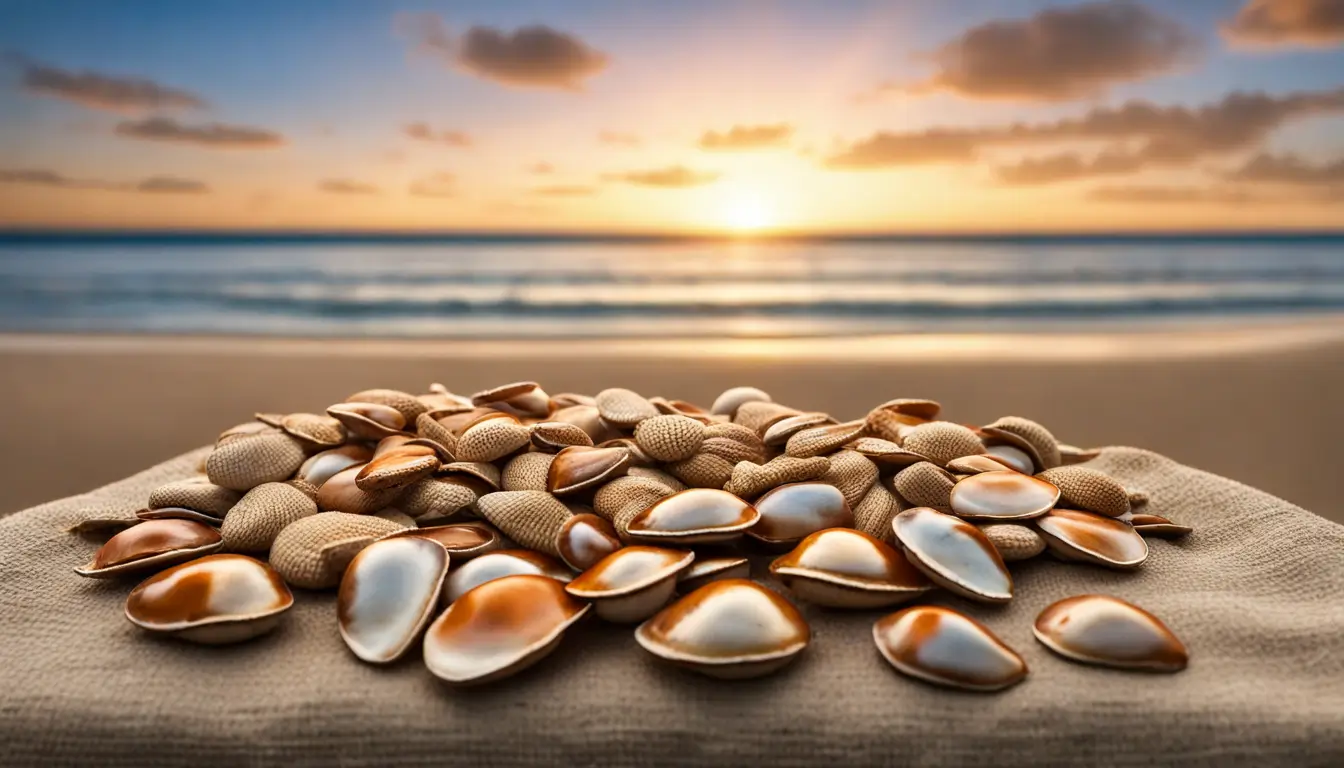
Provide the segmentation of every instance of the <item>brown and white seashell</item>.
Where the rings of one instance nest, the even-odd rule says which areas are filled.
[[[589,436],[591,441],[596,444],[621,436],[621,432],[616,428],[602,420],[598,408],[594,405],[576,405],[559,409],[549,416],[549,422],[567,423],[579,427]]]
[[[594,565],[600,560],[623,546],[615,529],[610,522],[590,512],[576,512],[571,508],[572,516],[565,521],[557,537],[557,546],[561,559],[569,566],[577,571],[582,571]]]
[[[903,508],[900,498],[883,483],[879,482],[872,486],[858,505],[853,508],[854,528],[880,540],[890,540],[892,536],[892,520]]]
[[[530,439],[533,446],[538,450],[550,453],[556,453],[565,448],[573,446],[591,447],[593,443],[592,437],[580,427],[570,423],[555,421],[534,423],[531,427]]]
[[[851,528],[854,524],[854,516],[840,489],[828,484],[816,481],[782,485],[771,490],[759,498],[754,504],[760,519],[745,532],[753,538],[777,547],[791,546],[819,531],[831,528]]]
[[[657,657],[708,676],[724,679],[742,679],[762,676],[778,670],[796,658],[810,643],[810,627],[796,608],[781,596],[747,579],[728,579],[713,582],[686,595],[644,623],[636,630],[635,637],[643,648]]]
[[[478,407],[492,407],[519,417],[534,418],[545,418],[551,413],[551,401],[549,395],[535,382],[527,381],[509,384],[475,393],[471,398],[472,404]]]
[[[1121,517],[1131,510],[1128,491],[1115,479],[1095,469],[1077,466],[1060,466],[1039,473],[1036,477],[1058,487],[1060,494],[1059,502],[1065,507],[1086,510],[1110,517]]]
[[[359,473],[365,465],[357,465],[338,472],[319,488],[317,502],[318,507],[323,511],[332,511],[356,514],[369,514],[391,505],[397,498],[402,489],[394,488],[372,491],[367,491],[358,487],[356,480]]]
[[[384,535],[379,539],[402,538],[422,538],[434,541],[444,548],[450,556],[452,564],[460,564],[474,558],[502,548],[503,539],[498,530],[486,523],[478,522],[465,522],[420,528],[412,526]]]
[[[391,489],[401,489],[415,482],[432,476],[441,465],[437,452],[429,447],[421,445],[404,445],[393,450],[375,456],[373,460],[363,466],[355,476],[354,482],[359,489],[368,492],[376,492]]]
[[[347,430],[341,422],[329,416],[309,413],[295,413],[283,416],[278,426],[286,433],[298,440],[309,450],[318,451],[337,447],[345,443],[347,436]]]
[[[895,398],[878,405],[874,410],[883,411],[929,421],[937,420],[941,412],[941,403],[932,400],[917,398]]]
[[[928,457],[930,461],[942,467],[955,458],[985,453],[983,445],[974,431],[962,425],[943,421],[932,421],[912,428],[903,440],[902,447],[909,451]]]
[[[702,407],[684,400],[671,400],[658,396],[649,398],[649,402],[655,406],[661,414],[688,416],[704,423],[712,423],[710,412]]]
[[[501,474],[501,489],[505,491],[547,491],[549,469],[555,458],[554,454],[538,452],[519,453],[507,462]]]
[[[945,512],[949,510],[951,505],[951,495],[956,483],[955,476],[930,461],[922,461],[902,468],[892,479],[893,490],[913,507],[931,507]]]
[[[303,480],[318,488],[333,476],[344,469],[365,464],[373,458],[373,451],[361,445],[352,444],[314,454],[303,463],[295,475],[295,479]]]
[[[273,630],[293,604],[293,596],[278,574],[264,563],[242,555],[215,554],[181,564],[150,577],[135,588],[126,599],[125,616],[135,625],[150,632],[166,634],[197,643],[216,644],[240,642]]]
[[[985,437],[985,445],[997,443],[1011,445],[1024,451],[1032,458],[1036,473],[1059,466],[1062,462],[1056,439],[1045,427],[1031,420],[1014,416],[1006,416],[980,428]],[[1026,470],[1029,474],[1034,471]]]
[[[699,453],[689,459],[666,465],[665,469],[691,488],[722,489],[731,478],[734,467],[733,463],[721,457],[707,453]]]
[[[264,483],[284,481],[291,477],[304,462],[306,454],[302,445],[292,437],[281,432],[261,434],[230,441],[216,447],[206,459],[206,472],[211,483],[236,491],[246,491]]]
[[[986,454],[961,457],[949,461],[946,468],[949,472],[961,475],[973,475],[982,473],[1008,470],[1021,471],[999,457],[986,452]]]
[[[206,477],[197,477],[185,480],[171,482],[154,489],[149,495],[148,506],[152,509],[177,507],[195,511],[220,521],[238,501],[242,497],[242,493],[211,483]]]
[[[633,541],[654,544],[679,544],[683,545],[725,542],[737,539],[760,520],[761,515],[752,505],[728,492],[709,488],[693,488],[659,499],[629,521],[623,533]],[[843,506],[843,499],[835,490],[835,495]]]
[[[74,570],[78,575],[94,578],[108,578],[127,573],[155,570],[215,552],[224,546],[219,532],[209,525],[189,520],[177,519],[158,519],[139,523],[117,533],[99,548],[89,563]]]
[[[724,484],[723,489],[745,499],[753,499],[772,488],[791,482],[800,482],[822,478],[830,469],[830,460],[825,457],[800,458],[783,455],[774,458],[764,464],[741,462],[734,466],[728,482]]]
[[[612,553],[571,581],[565,588],[573,597],[592,602],[599,617],[615,623],[631,623],[644,620],[659,610],[673,596],[678,575],[689,567],[695,558],[694,552],[644,546],[627,546]]]
[[[285,483],[268,483],[256,487],[243,496],[225,519],[220,530],[224,546],[228,551],[243,553],[266,552],[284,528],[298,519],[316,514],[318,510],[313,500],[301,491]]]
[[[863,435],[864,426],[862,422],[846,422],[838,424],[815,427],[797,432],[787,441],[785,450],[787,455],[802,458],[830,454]]]
[[[633,428],[642,421],[659,415],[657,408],[641,395],[629,389],[610,388],[598,393],[595,398],[596,406],[602,419],[609,424],[621,428]]]
[[[446,579],[442,599],[443,604],[452,603],[471,590],[487,582],[513,575],[537,575],[547,577],[561,583],[568,583],[575,575],[563,563],[553,557],[529,550],[513,549],[501,549],[480,556],[455,568]]]
[[[1057,447],[1060,453],[1061,461],[1061,465],[1070,465],[1082,463],[1089,461],[1099,456],[1101,452],[1095,449],[1083,449],[1073,445],[1059,443]]]
[[[1038,616],[1033,629],[1035,637],[1049,649],[1066,658],[1085,663],[1118,668],[1168,673],[1183,670],[1188,664],[1189,653],[1180,639],[1159,619],[1137,606],[1110,596],[1092,594],[1070,597],[1050,605]]]
[[[528,446],[530,442],[530,430],[516,419],[506,414],[500,413],[495,417],[479,419],[466,427],[459,438],[454,454],[462,461],[481,462],[492,462],[510,455]]]
[[[744,557],[713,557],[695,560],[690,567],[680,573],[677,580],[677,590],[684,595],[712,582],[727,579],[748,579],[750,575],[750,561]]]
[[[772,425],[786,418],[797,416],[800,412],[793,408],[766,400],[743,402],[731,417],[733,423],[750,429],[758,435],[764,435]]]
[[[982,624],[967,616],[942,606],[913,606],[882,618],[873,625],[873,637],[878,649],[890,664],[901,673],[934,684],[971,691],[992,692],[1012,686],[1026,677],[1029,669],[1023,659]]]
[[[1028,525],[1012,523],[991,523],[978,526],[980,530],[995,548],[1005,562],[1021,561],[1038,556],[1046,549],[1046,543],[1037,531]]]
[[[972,475],[956,483],[951,490],[950,505],[953,513],[966,519],[982,521],[1002,521],[1027,519],[1041,516],[1048,512],[1060,499],[1060,489],[1044,479],[1008,470]]]
[[[1013,589],[1012,579],[998,552],[979,529],[964,520],[926,508],[916,508],[904,511],[895,516],[892,523],[896,540],[904,547],[907,558],[938,585],[966,598],[980,602],[1001,603],[1011,601]]]
[[[829,414],[818,412],[809,412],[786,417],[775,422],[765,429],[762,435],[763,442],[766,446],[775,447],[783,447],[793,435],[805,429],[837,423]]]
[[[404,430],[409,423],[402,412],[388,405],[366,402],[348,402],[332,405],[326,409],[326,413],[343,424],[351,437],[366,440],[380,440],[388,436],[406,434]]]
[[[848,528],[831,528],[808,535],[794,550],[772,562],[770,572],[801,600],[828,607],[843,608],[874,608],[890,606],[912,599],[934,588],[933,583],[911,564],[903,554],[868,534]]]
[[[502,482],[500,469],[492,463],[484,462],[455,461],[441,466],[438,474],[441,478],[450,479],[454,478],[459,479],[475,478],[494,490],[500,490]]]
[[[986,456],[1003,463],[1009,469],[1030,475],[1037,471],[1035,461],[1029,453],[1013,445],[1003,444],[988,444],[986,448]]]
[[[428,411],[428,407],[415,396],[403,391],[388,389],[370,389],[353,394],[346,399],[345,403],[371,403],[393,408],[402,414],[404,424],[414,424],[419,415]]]
[[[413,435],[406,433],[386,436],[378,441],[374,447],[373,456],[371,460],[379,458],[390,453],[396,452],[411,445],[412,441],[416,439]],[[426,451],[422,449],[420,453],[425,455]],[[428,448],[431,446],[423,446],[423,448]]]
[[[715,400],[710,409],[710,414],[725,415],[733,419],[743,404],[751,402],[771,402],[773,398],[767,393],[754,387],[746,386],[739,386],[723,391]]]
[[[848,444],[847,449],[863,455],[878,466],[880,470],[888,470],[894,467],[898,472],[901,468],[922,462],[930,462],[929,458],[921,454],[906,449],[891,441],[876,437],[865,436],[856,439]]]
[[[418,521],[447,520],[464,511],[472,508],[479,497],[495,490],[472,475],[455,475],[448,477],[423,479],[405,488],[396,500],[397,507]]]
[[[282,530],[271,547],[270,564],[291,586],[309,589],[322,589],[334,587],[338,584],[348,564],[360,550],[382,536],[402,528],[396,523],[367,515],[358,515],[339,512],[324,512],[299,519]]]
[[[596,514],[612,523],[618,534],[622,534],[633,519],[661,499],[670,496],[675,492],[665,484],[650,478],[622,477],[604,485],[593,495],[593,509]]]
[[[577,446],[564,449],[557,453],[548,471],[547,490],[556,495],[572,494],[584,490],[598,487],[624,475],[631,462],[631,452],[623,447],[601,448],[588,448]]]
[[[830,466],[825,474],[818,478],[820,482],[835,486],[841,493],[851,509],[859,503],[872,485],[878,481],[879,470],[876,464],[863,455],[851,450],[841,450],[829,455]]]
[[[433,448],[442,462],[449,463],[457,460],[456,452],[458,437],[452,430],[442,424],[429,413],[418,416],[416,423],[416,432],[417,438],[411,443],[425,445]]]
[[[1193,531],[1191,527],[1176,523],[1164,517],[1147,513],[1130,515],[1128,521],[1140,535],[1164,538],[1177,538],[1187,535]]]
[[[1142,536],[1129,524],[1090,512],[1065,509],[1056,509],[1033,521],[1052,552],[1063,559],[1086,562],[1124,570],[1136,568],[1147,558],[1148,548]]]
[[[561,556],[558,546],[560,533],[564,525],[573,515],[568,508],[553,495],[544,491],[507,491],[486,494],[477,500],[477,509],[480,515],[494,525],[507,537],[525,547],[556,557]]]
[[[419,637],[433,615],[449,565],[449,555],[443,547],[430,540],[418,538],[400,538],[375,541],[356,555],[342,577],[337,598],[337,616],[340,635],[352,652],[361,660],[376,664],[390,663],[400,658]]]
[[[692,418],[679,415],[659,415],[642,420],[635,428],[634,437],[641,449],[654,460],[665,462],[673,462],[688,459],[696,454],[704,441],[705,425]]]
[[[651,479],[664,485],[672,492],[684,491],[689,487],[673,475],[661,469],[653,467],[631,466],[627,471],[627,476]]]
[[[533,575],[516,575],[490,581],[471,591],[452,603],[429,627],[423,643],[423,656],[430,673],[451,684],[479,684],[509,676],[539,661],[558,645],[566,629],[585,615],[590,607],[569,596],[555,580]]]

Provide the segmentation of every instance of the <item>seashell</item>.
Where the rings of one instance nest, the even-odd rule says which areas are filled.
[[[853,508],[854,528],[880,540],[889,540],[892,535],[892,520],[903,508],[900,499],[882,483],[878,482],[872,486],[858,505]]]
[[[1060,489],[1043,479],[1008,470],[972,475],[956,483],[951,490],[950,504],[953,512],[966,519],[999,521],[1027,519],[1041,516],[1049,511],[1060,498]]]
[[[495,465],[485,462],[478,462],[456,461],[441,466],[438,474],[445,479],[454,478],[464,479],[475,478],[494,490],[500,490],[502,482],[501,472]]]
[[[673,462],[688,459],[699,451],[704,440],[705,425],[695,419],[679,415],[658,415],[641,421],[635,429],[634,438],[642,450],[654,460],[665,462]]]
[[[105,539],[138,524],[143,520],[148,518],[140,517],[146,510],[140,510],[134,517],[104,516],[89,517],[78,521],[66,529],[67,533],[95,539]],[[210,524],[205,521],[201,520],[204,524]],[[179,519],[192,519],[190,518],[175,518]]]
[[[239,492],[213,484],[205,476],[192,479],[170,482],[151,491],[148,502],[149,508],[156,509],[177,507],[195,511],[217,520],[222,519],[243,495]]]
[[[724,679],[742,679],[763,676],[782,668],[800,654],[810,642],[810,627],[796,608],[781,596],[747,579],[727,579],[713,582],[686,595],[642,624],[635,632],[636,639],[645,650],[657,657],[708,676]]]
[[[417,417],[417,423],[423,415],[434,419],[453,414],[468,411],[474,408],[469,399],[465,399],[448,393],[433,392],[426,394],[415,395],[417,399],[427,408],[426,412]]]
[[[931,507],[945,512],[950,510],[951,495],[956,484],[955,476],[930,461],[922,461],[903,468],[892,479],[893,490],[903,499],[911,505],[917,507]]]
[[[1109,517],[1119,517],[1130,512],[1129,494],[1118,481],[1100,471],[1084,467],[1072,466],[1061,466],[1040,472],[1036,477],[1059,487],[1060,503],[1068,507],[1094,512]]]
[[[216,447],[206,459],[206,472],[211,483],[231,490],[246,491],[264,483],[284,481],[291,477],[305,461],[305,453],[302,445],[287,434],[277,432],[257,435],[229,441]]]
[[[509,676],[537,662],[557,647],[566,629],[585,615],[590,607],[568,596],[556,581],[535,575],[517,575],[491,581],[471,591],[452,603],[429,627],[423,643],[423,655],[427,667],[436,677],[453,684],[479,684]]]
[[[592,396],[573,393],[560,393],[551,396],[552,403],[559,409],[576,406],[590,406],[595,407],[595,400]]]
[[[981,623],[967,616],[942,606],[914,606],[879,619],[873,626],[873,638],[881,654],[899,672],[930,683],[970,691],[992,692],[1012,686],[1026,677],[1029,669],[1022,658]]]
[[[1021,471],[1018,467],[1013,466],[1003,459],[988,452],[984,454],[959,457],[948,462],[946,467],[949,472],[964,475],[973,475],[982,473],[1008,470]]]
[[[695,558],[694,552],[644,546],[628,546],[614,552],[601,560],[564,587],[575,598],[592,602],[599,617],[615,623],[631,623],[644,620],[651,616],[671,598],[675,590],[677,576],[689,567]]]
[[[283,529],[272,544],[269,564],[292,586],[309,589],[324,589],[337,586],[348,564],[360,550],[382,536],[402,528],[396,523],[367,515],[358,515],[339,512],[324,512],[297,520]]]
[[[367,491],[357,486],[357,476],[365,465],[357,465],[338,472],[319,488],[317,502],[318,507],[323,511],[334,511],[355,514],[368,514],[389,506],[398,496],[401,489],[393,488],[371,491]]]
[[[630,466],[651,466],[655,463],[653,459],[647,455],[633,438],[623,437],[600,443],[593,447],[600,449],[619,448],[628,451],[630,455]]]
[[[237,425],[224,431],[217,437],[215,444],[216,448],[230,441],[263,434],[277,434],[281,431],[275,426],[256,420]]]
[[[901,468],[922,462],[930,462],[929,458],[923,455],[906,449],[889,440],[873,437],[861,437],[848,444],[847,449],[863,455],[882,469],[893,467]]]
[[[140,523],[118,532],[99,548],[89,563],[74,571],[81,576],[96,578],[108,578],[127,573],[159,569],[217,551],[224,545],[219,532],[208,525],[183,519],[159,519]]]
[[[1083,449],[1076,446],[1061,443],[1056,446],[1060,453],[1061,465],[1071,465],[1089,461],[1099,456],[1101,452],[1095,449]]]
[[[1131,488],[1127,490],[1127,495],[1131,510],[1136,507],[1146,505],[1150,499],[1147,493],[1141,490]]]
[[[431,447],[411,445],[404,445],[396,449],[376,456],[372,461],[360,468],[355,476],[354,483],[361,490],[372,493],[390,489],[401,489],[417,481],[431,476],[442,466],[437,454]]]
[[[725,415],[733,419],[743,404],[751,402],[763,402],[770,403],[772,399],[769,394],[757,388],[746,386],[739,386],[723,391],[715,400],[710,410],[711,414]]]
[[[730,480],[734,467],[733,463],[721,457],[706,453],[700,453],[684,461],[671,463],[666,466],[667,471],[692,488],[721,489]]]
[[[494,490],[476,477],[467,474],[441,478],[427,478],[407,486],[396,500],[397,506],[417,521],[444,520],[472,507],[479,497]]]
[[[134,520],[120,520],[123,524],[117,527],[118,530],[127,528],[133,525],[138,521],[157,520],[187,520],[207,525],[216,528],[222,525],[224,519],[182,507],[162,507],[150,509],[146,508],[136,511]],[[93,530],[91,526],[84,526],[78,532]]]
[[[388,507],[371,514],[372,516],[393,522],[404,528],[417,528],[417,522],[403,511],[393,507]]]
[[[1011,523],[992,523],[978,526],[981,532],[993,545],[1005,562],[1026,560],[1041,554],[1046,548],[1046,542],[1035,529],[1026,525]]]
[[[1129,524],[1089,512],[1065,509],[1055,509],[1033,521],[1052,552],[1063,559],[1092,563],[1118,569],[1132,569],[1141,564],[1148,554],[1148,547],[1142,536]]]
[[[1025,451],[1012,445],[1002,444],[987,445],[985,455],[991,459],[1002,463],[1009,469],[1030,475],[1035,472],[1035,460]]]
[[[547,488],[552,494],[563,495],[597,487],[625,474],[631,462],[631,455],[628,449],[622,447],[604,448],[588,448],[576,446],[564,449],[556,454],[548,472]]]
[[[544,491],[506,491],[486,494],[477,499],[477,509],[480,515],[498,528],[512,540],[528,548],[556,557],[560,556],[558,544],[561,530],[572,515],[568,508],[554,496]]]
[[[627,476],[651,479],[664,485],[672,492],[686,490],[688,486],[666,471],[652,467],[632,466],[627,471]]]
[[[770,426],[786,418],[797,416],[800,412],[793,408],[766,400],[758,400],[742,403],[731,417],[733,423],[750,429],[758,435],[764,435]]]
[[[807,482],[782,485],[761,496],[754,504],[760,519],[745,532],[753,538],[768,544],[790,546],[819,531],[831,528],[851,528],[854,523],[854,517],[843,495],[837,487],[820,482]]]
[[[902,448],[926,456],[928,460],[942,467],[955,458],[984,453],[984,447],[976,433],[970,429],[959,424],[942,421],[932,421],[912,428],[902,441]]]
[[[712,582],[727,579],[748,579],[750,575],[750,562],[747,558],[737,557],[715,557],[713,558],[697,559],[690,567],[680,573],[677,582],[677,590],[685,595]]]
[[[744,461],[755,463],[761,463],[765,461],[765,454],[764,447],[759,438],[753,437],[756,444],[747,443],[727,437],[709,437],[703,440],[699,453],[703,455],[713,456],[728,462],[730,475],[732,466],[739,462]],[[714,426],[739,426],[726,424]]]
[[[785,451],[787,455],[801,458],[829,454],[863,435],[864,426],[862,422],[847,422],[844,423],[811,428],[795,433],[787,442]]]
[[[539,450],[554,453],[571,446],[591,447],[593,443],[591,436],[581,428],[573,424],[563,422],[550,421],[532,424],[530,438],[533,446]]]
[[[220,531],[224,545],[230,552],[263,552],[269,549],[281,530],[298,519],[316,514],[317,506],[314,501],[301,491],[285,483],[268,483],[256,487],[243,496],[224,521]]]
[[[285,415],[276,413],[257,413],[253,415],[256,420],[271,428],[280,429]]]
[[[578,427],[588,434],[594,444],[622,436],[618,430],[601,419],[598,408],[594,405],[576,405],[559,409],[548,418],[552,422],[567,423]]]
[[[295,476],[296,479],[303,480],[319,488],[330,478],[344,469],[365,464],[373,458],[373,452],[362,445],[347,445],[318,453],[307,459],[300,467]]]
[[[897,514],[892,523],[896,539],[904,548],[908,559],[940,586],[969,599],[981,602],[1000,603],[1010,601],[1013,589],[1012,579],[998,552],[979,529],[964,520],[926,508],[914,508]]]
[[[472,404],[478,407],[492,407],[516,416],[532,418],[545,418],[551,413],[551,398],[536,382],[527,381],[508,384],[474,394],[471,399]]]
[[[472,409],[443,416],[436,419],[439,425],[450,432],[456,437],[460,437],[467,427],[484,420],[491,418],[517,418],[510,414],[490,408],[483,408],[473,407]]]
[[[765,429],[762,435],[763,441],[766,446],[781,447],[785,445],[790,437],[800,431],[810,428],[837,423],[829,414],[817,412],[809,412],[783,418],[775,422]]]
[[[447,463],[457,460],[455,452],[457,447],[458,437],[453,431],[444,426],[429,413],[418,416],[416,423],[416,432],[417,438],[410,443],[417,444],[427,444],[434,449],[442,462]]]
[[[882,411],[929,421],[937,420],[941,412],[941,404],[933,400],[914,398],[897,398],[887,401],[876,407],[874,411]]]
[[[870,535],[847,528],[831,528],[808,535],[794,550],[772,562],[770,572],[801,600],[833,608],[872,608],[885,607],[912,599],[934,588],[933,584],[899,552]]]
[[[765,446],[763,440],[757,432],[745,426],[729,422],[714,422],[705,426],[704,437],[706,441],[717,438],[726,438],[749,448],[763,457],[765,453]]]
[[[559,560],[538,552],[518,549],[500,549],[480,556],[454,569],[446,579],[442,598],[443,604],[449,604],[476,587],[493,580],[514,575],[537,575],[547,577],[561,583],[569,583],[575,575]]]
[[[847,504],[852,508],[859,503],[872,485],[878,481],[879,473],[878,466],[865,456],[850,450],[841,450],[834,453],[829,457],[830,465],[826,473],[819,478],[820,482],[835,486],[842,494]]]
[[[1151,514],[1132,514],[1129,520],[1135,531],[1144,536],[1152,536],[1162,538],[1177,538],[1187,535],[1193,531],[1191,527],[1175,523],[1164,517]]]
[[[596,406],[602,419],[610,425],[623,428],[633,428],[642,421],[659,415],[658,409],[642,396],[628,389],[610,388],[598,393],[595,398]]]
[[[396,452],[410,445],[411,441],[415,439],[412,435],[405,433],[391,435],[378,440],[374,448],[372,460],[377,459],[390,453]],[[426,454],[426,451],[421,449],[420,454]]]
[[[1049,605],[1038,617],[1033,628],[1034,636],[1051,651],[1071,660],[1103,666],[1155,672],[1177,672],[1187,667],[1189,655],[1185,645],[1166,625],[1150,613],[1132,604],[1110,596],[1091,594],[1071,597]]]
[[[516,419],[501,412],[497,418],[482,418],[466,427],[459,439],[454,452],[460,460],[475,462],[492,462],[510,455],[522,449],[530,443],[530,430]]]
[[[760,465],[748,462],[740,462],[734,466],[728,482],[724,484],[723,489],[745,499],[753,499],[772,488],[791,482],[800,482],[822,478],[830,469],[830,460],[825,457],[800,458],[783,455]]]
[[[680,415],[689,417],[706,424],[712,423],[711,414],[702,407],[683,400],[669,400],[662,397],[656,396],[648,399],[662,415]]]
[[[1052,434],[1046,428],[1035,422],[1021,417],[1010,416],[999,419],[993,423],[982,427],[981,431],[986,437],[985,444],[1001,443],[1011,445],[1024,451],[1032,458],[1036,473],[1059,466],[1062,462],[1057,442]],[[1030,469],[1025,472],[1032,473]]]
[[[126,599],[125,615],[134,625],[151,632],[167,634],[197,643],[216,644],[240,642],[273,630],[293,604],[293,596],[278,574],[264,563],[242,555],[215,554],[181,564],[150,577],[135,588]]]
[[[338,631],[348,647],[361,660],[376,664],[390,663],[400,658],[419,637],[432,617],[449,565],[449,555],[444,548],[429,540],[416,538],[377,540],[356,555],[342,577],[337,598]]]
[[[392,408],[398,411],[403,417],[403,424],[414,424],[420,414],[427,412],[428,407],[415,396],[403,391],[388,389],[371,389],[355,393],[346,399],[345,403],[372,403]]]
[[[364,402],[347,402],[333,405],[327,408],[326,413],[343,424],[351,437],[366,440],[380,440],[389,436],[402,434],[408,423],[402,412],[388,405]]]
[[[629,521],[624,533],[632,540],[650,543],[700,544],[730,541],[740,537],[742,532],[757,524],[762,516],[752,505],[728,492],[709,488],[692,488],[660,499]],[[843,505],[843,499],[836,490],[835,495]],[[824,515],[826,511],[818,510],[813,514]]]
[[[293,487],[303,493],[316,503],[317,498],[320,488],[305,480],[296,478],[285,482],[285,484]]]
[[[296,413],[283,416],[278,425],[284,432],[295,438],[311,450],[322,450],[337,447],[346,442],[347,430],[341,422],[329,416],[307,413]]]
[[[553,453],[529,452],[515,455],[505,466],[501,475],[501,489],[505,491],[521,491],[526,490],[547,491],[549,469],[555,457]]]
[[[865,419],[866,432],[876,437],[900,444],[914,427],[933,421],[941,409],[934,402],[932,409],[926,406],[933,401],[913,401],[897,400],[876,408],[869,412]]]
[[[498,530],[489,524],[478,522],[465,522],[446,525],[419,528],[412,526],[383,535],[380,539],[401,538],[421,538],[435,541],[449,553],[453,563],[461,563],[481,555],[500,549],[503,545],[503,540]]]
[[[647,478],[622,477],[604,485],[593,495],[593,509],[601,517],[613,523],[618,534],[624,532],[632,520],[659,500],[675,493],[668,486],[656,480]]]
[[[557,537],[557,546],[561,559],[570,567],[578,571],[586,570],[608,555],[622,547],[622,543],[610,522],[590,512],[577,512],[565,521]]]

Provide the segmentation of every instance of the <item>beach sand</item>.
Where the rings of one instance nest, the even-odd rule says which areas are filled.
[[[201,445],[258,411],[315,411],[369,386],[421,391],[437,381],[462,394],[512,380],[537,379],[551,392],[593,392],[612,385],[709,404],[722,389],[739,384],[759,385],[781,402],[849,419],[892,397],[927,397],[942,401],[947,419],[982,424],[1002,415],[1023,415],[1047,425],[1061,441],[1083,446],[1130,445],[1155,450],[1191,465],[1264,489],[1326,517],[1344,523],[1338,468],[1330,464],[1344,429],[1344,321],[1332,319],[1304,324],[1258,324],[1254,327],[1112,334],[919,335],[888,338],[737,341],[351,341],[153,337],[0,336],[0,397],[5,448],[0,466],[0,515],[99,486]]]

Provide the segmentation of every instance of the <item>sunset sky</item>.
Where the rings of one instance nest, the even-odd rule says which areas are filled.
[[[84,2],[0,0],[0,227],[470,230],[907,232],[1336,227],[1344,223],[1344,0],[1197,0],[1189,2],[553,2]]]

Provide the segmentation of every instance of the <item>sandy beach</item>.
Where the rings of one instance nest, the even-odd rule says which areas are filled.
[[[611,385],[708,404],[725,387],[747,383],[763,387],[781,402],[850,419],[889,397],[929,397],[942,401],[948,419],[979,424],[1007,414],[1026,415],[1047,425],[1063,441],[1082,446],[1129,445],[1152,449],[1185,463],[1261,488],[1333,520],[1344,522],[1337,474],[1326,466],[1344,426],[1344,410],[1333,400],[1344,385],[1344,321],[1333,320],[1171,332],[1149,331],[1119,334],[945,335],[803,340],[641,341],[333,341],[182,337],[0,336],[0,397],[8,406],[0,420],[9,445],[0,468],[0,514],[88,490],[212,441],[219,431],[260,411],[317,411],[359,389],[382,386],[422,392],[433,381],[463,393],[514,380],[537,379],[551,392],[593,392]]]

